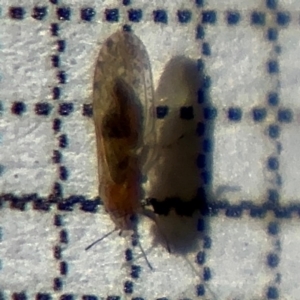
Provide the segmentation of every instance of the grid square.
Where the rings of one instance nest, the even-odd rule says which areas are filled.
[[[290,299],[295,299],[299,296],[300,288],[298,282],[299,275],[300,261],[300,254],[298,250],[300,246],[299,242],[298,233],[299,224],[298,220],[293,220],[282,225],[281,230],[282,237],[281,242],[282,249],[280,265],[280,271],[282,280],[280,285],[281,295],[289,295]]]
[[[261,2],[260,0],[246,1],[246,2],[238,0],[221,1],[217,0],[207,0],[209,1],[205,1],[205,7],[221,10],[230,9],[239,9],[244,11],[256,9],[261,6]]]
[[[81,116],[81,111],[77,108],[67,119],[61,131],[67,136],[68,144],[62,151],[63,157],[62,164],[68,171],[68,179],[63,183],[64,195],[66,197],[73,195],[81,195],[89,197],[95,197],[98,193],[98,163],[97,161],[95,140],[94,125],[92,120]]]
[[[211,230],[211,237],[214,242],[209,254],[208,264],[212,271],[213,278],[209,284],[210,288],[217,298],[221,297],[225,299],[244,298],[248,295],[260,299],[265,288],[272,276],[265,266],[265,259],[263,255],[270,245],[267,239],[267,235],[264,231],[264,227],[255,220],[245,216],[237,219],[233,219],[220,216],[211,220],[210,224]]]
[[[295,61],[298,61],[298,54],[300,50],[300,41],[299,37],[300,33],[300,28],[297,27],[292,30],[281,30],[280,37],[279,41],[282,46],[282,52],[280,56],[280,69],[281,73],[280,80],[281,87],[280,92],[280,98],[282,101],[283,105],[287,106],[290,108],[298,110],[300,106],[299,98],[300,94],[300,86],[299,88],[300,74],[299,69],[295,63]]]
[[[109,24],[103,23],[99,25],[95,24],[91,24],[83,23],[87,25],[85,26],[74,24],[67,30],[64,28],[65,24],[61,25],[62,29],[61,28],[62,33],[60,37],[65,41],[66,47],[65,51],[60,54],[61,68],[64,70],[67,77],[67,83],[61,87],[62,93],[61,99],[65,102],[70,102],[76,104],[92,103],[92,93],[94,69],[102,44],[112,33],[119,29],[119,24]],[[102,30],[106,33],[103,35],[98,35]],[[62,34],[67,31],[66,35]],[[83,60],[82,57],[88,58]]]
[[[216,196],[222,199],[227,198],[232,203],[238,203],[243,199],[249,199],[257,203],[262,203],[263,200],[261,196],[265,193],[266,185],[267,181],[264,175],[264,161],[266,154],[271,152],[273,148],[272,144],[264,138],[263,133],[255,129],[254,125],[252,128],[243,123],[236,125],[234,123],[230,126],[219,126],[219,119],[215,125],[218,129],[215,134],[213,158],[213,190]]]
[[[174,27],[178,22],[169,15],[168,22],[168,27],[148,26],[142,26],[134,28],[136,34],[141,40],[145,46],[148,53],[153,76],[154,89],[157,89],[161,79],[160,77],[163,72],[170,61],[177,58],[182,57],[192,60],[199,58],[199,51],[196,46],[186,47],[185,43],[186,39],[195,40],[195,28],[192,26],[186,26]],[[164,52],[157,51],[157,44],[161,44],[164,40]],[[173,102],[171,101],[165,105],[170,105],[170,109],[172,109]],[[170,97],[175,98],[171,93]],[[178,101],[178,99],[172,101],[174,102]],[[150,38],[142,38],[146,36]]]
[[[297,201],[299,204],[299,198],[300,188],[298,183],[300,179],[300,175],[299,171],[300,169],[299,150],[300,144],[299,129],[297,124],[291,124],[282,127],[281,137],[281,141],[284,146],[281,153],[280,160],[280,169],[283,179],[283,190],[282,192],[283,196],[281,201],[286,204]]]
[[[64,259],[68,262],[70,269],[68,275],[64,281],[64,291],[67,293],[76,293],[81,294],[83,285],[85,293],[95,294],[106,296],[113,294],[123,294],[122,288],[122,283],[126,275],[126,267],[122,267],[122,262],[125,262],[124,255],[125,250],[130,244],[130,236],[120,237],[116,231],[102,241],[87,251],[84,249],[97,239],[114,229],[114,225],[108,214],[104,212],[103,206],[101,206],[99,212],[95,214],[89,214],[77,211],[70,213],[65,218],[65,227],[68,231],[69,235],[69,244],[67,248],[64,252]]]
[[[271,89],[272,84],[272,80],[266,77],[266,64],[269,54],[268,50],[261,51],[261,47],[271,50],[270,45],[263,41],[263,37],[245,24],[245,20],[241,20],[242,26],[232,28],[225,25],[220,24],[210,27],[206,30],[206,36],[211,48],[211,52],[210,59],[206,61],[206,66],[209,70],[212,84],[210,94],[212,104],[218,106],[218,108],[234,106],[238,106],[242,108],[261,104],[262,97],[265,97],[265,93]]]
[[[25,212],[2,209],[0,212],[0,225],[2,229],[3,238],[1,243],[0,256],[2,260],[2,269],[0,272],[0,289],[17,292],[27,291],[34,292],[38,292],[42,290],[52,290],[52,282],[53,278],[56,274],[55,261],[52,252],[52,247],[55,240],[55,232],[49,229],[52,219],[52,215],[48,213],[42,213],[35,211],[29,211]]]
[[[12,22],[2,24],[2,29],[0,33],[0,40],[6,42],[1,44],[0,61],[1,68],[0,71],[0,99],[8,99],[9,102],[18,101],[25,101],[26,104],[49,99],[50,93],[49,83],[51,85],[49,78],[54,78],[54,73],[49,64],[49,49],[47,32],[49,26],[42,23],[38,23],[33,19],[26,20],[20,23]],[[23,51],[25,46],[26,51]],[[29,32],[32,34],[27,34]],[[26,38],[24,42],[25,35]]]
[[[290,11],[293,11],[298,10],[299,6],[299,2],[296,0],[280,0],[280,7],[284,7],[286,9]]]
[[[142,261],[142,256],[139,261],[142,267],[141,274],[141,279],[135,282],[135,295],[140,296],[146,299],[156,299],[163,296],[169,299],[194,299],[196,295],[196,284],[203,281],[201,274],[203,270],[195,263],[196,259],[196,249],[200,248],[202,234],[196,231],[197,217],[197,213],[192,217],[181,217],[171,212],[167,217],[161,216],[158,220],[160,226],[159,230],[154,223],[143,217],[140,218],[139,232],[141,239],[140,241],[145,250],[150,263],[153,263],[154,271],[147,269]],[[165,247],[165,242],[160,233],[160,229],[165,234],[169,242],[171,253],[169,253]],[[166,283],[170,287],[166,290]],[[210,295],[208,291],[206,295]],[[151,286],[148,285],[151,281]]]
[[[51,120],[44,120],[44,117],[30,117],[27,115],[20,118],[18,117],[9,116],[0,120],[0,130],[2,138],[0,157],[0,161],[3,162],[4,170],[0,184],[0,188],[2,192],[20,194],[37,193],[41,196],[48,196],[50,192],[54,173],[55,175],[55,167],[52,163],[51,158],[52,152],[55,144],[51,124]],[[18,187],[16,191],[16,186]]]

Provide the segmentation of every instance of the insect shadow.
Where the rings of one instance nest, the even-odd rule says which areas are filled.
[[[149,171],[150,189],[149,195],[151,199],[150,201],[158,218],[159,227],[167,236],[172,252],[184,254],[198,250],[201,239],[207,230],[197,230],[197,225],[202,214],[206,214],[208,210],[208,195],[210,194],[209,175],[212,169],[211,148],[209,136],[212,131],[213,122],[205,121],[204,110],[208,103],[203,97],[205,75],[198,66],[196,61],[183,56],[178,56],[171,59],[166,66],[159,83],[155,96],[158,103],[157,112],[163,110],[168,113],[162,118],[159,114],[156,122],[157,142],[159,146],[159,155],[155,161],[153,168]],[[157,227],[153,226],[154,238],[153,243],[164,243],[157,231]]]

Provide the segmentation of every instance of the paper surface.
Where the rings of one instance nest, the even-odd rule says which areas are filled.
[[[0,180],[0,297],[57,298],[64,296],[87,299],[297,299],[299,291],[299,237],[299,136],[299,19],[300,7],[298,1],[220,1],[214,0],[174,1],[0,1]],[[119,237],[117,231],[89,251],[84,250],[90,243],[113,229],[114,225],[97,198],[98,180],[94,126],[90,113],[95,62],[104,40],[127,24],[144,44],[149,55],[158,107],[156,125],[160,151],[148,174],[150,182],[146,187],[150,196],[169,201],[169,205],[183,212],[192,198],[202,207],[200,186],[207,191],[207,210],[203,217],[197,210],[192,217],[179,216],[173,211],[167,216],[159,216],[159,223],[169,240],[172,253],[168,253],[158,230],[151,220],[141,216],[139,227],[140,242],[155,270],[149,270],[138,246],[132,246],[131,236]],[[125,262],[132,252],[133,262]]]

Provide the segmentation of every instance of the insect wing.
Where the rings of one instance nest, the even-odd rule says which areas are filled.
[[[94,80],[94,92],[93,111],[96,130],[98,155],[99,162],[98,167],[99,177],[102,181],[104,176],[114,182],[119,182],[123,180],[127,173],[122,171],[126,166],[126,160],[129,153],[130,155],[141,154],[146,145],[155,144],[154,115],[154,106],[152,78],[149,60],[145,47],[139,39],[132,33],[128,32],[118,31],[109,37],[102,47],[97,61]]]

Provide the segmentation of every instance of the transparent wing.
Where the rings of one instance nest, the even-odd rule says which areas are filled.
[[[139,100],[142,107],[143,120],[142,137],[142,146],[151,145],[155,145],[156,141],[155,134],[155,109],[153,85],[151,69],[149,58],[145,47],[141,40],[137,36],[132,33],[126,32],[121,34],[120,53],[124,59],[124,63],[127,82],[134,90]]]
[[[145,155],[143,150],[156,142],[154,126],[154,105],[152,77],[149,59],[145,48],[140,39],[130,32],[118,31],[109,37],[104,44],[100,52],[96,65],[94,81],[93,108],[94,117],[97,139],[99,179],[102,177],[103,172],[108,171],[113,181],[113,176],[111,160],[122,157],[120,148],[102,139],[106,132],[105,126],[103,126],[108,118],[114,114],[119,116],[113,117],[115,125],[110,127],[119,127],[118,132],[122,131],[126,125],[130,123],[131,136],[136,138],[135,142],[129,140],[119,139],[119,143],[124,151],[138,154],[144,157]],[[122,163],[116,160],[115,164]]]

